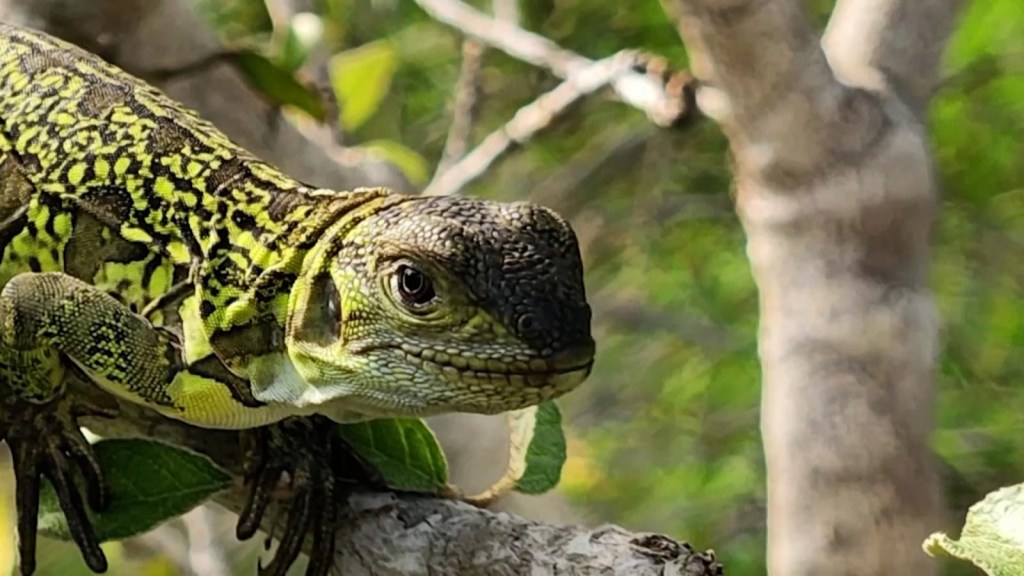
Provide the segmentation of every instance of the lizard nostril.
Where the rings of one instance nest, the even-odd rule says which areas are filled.
[[[529,313],[527,313],[520,316],[517,321],[517,325],[518,331],[522,334],[526,334],[532,332],[536,327],[536,319],[534,315]]]

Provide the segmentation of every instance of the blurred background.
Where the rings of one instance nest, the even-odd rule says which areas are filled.
[[[709,120],[676,130],[656,127],[641,113],[599,92],[563,115],[533,140],[504,157],[463,193],[507,200],[530,199],[558,210],[570,219],[581,238],[600,354],[586,386],[560,401],[566,420],[570,451],[560,487],[541,504],[520,502],[517,512],[559,522],[616,523],[633,530],[662,532],[701,548],[715,548],[730,575],[764,574],[764,465],[758,430],[759,374],[756,351],[757,298],[746,260],[743,233],[732,209],[730,171],[725,139]],[[942,461],[947,499],[956,521],[989,490],[1024,480],[1024,393],[1024,354],[1024,109],[1024,7],[1019,0],[990,0],[968,4],[947,53],[944,84],[931,109],[931,131],[945,195],[935,242],[933,281],[944,323],[935,450]],[[342,102],[337,131],[343,143],[396,164],[410,192],[425,186],[443,156],[463,54],[462,36],[427,16],[412,0],[332,0],[280,2],[259,0],[191,0],[226,47],[253,49],[281,70],[315,84]],[[685,49],[657,0],[512,0],[498,4],[521,25],[593,60],[633,47],[666,57],[674,67],[686,68]],[[181,557],[205,553],[215,572],[251,574],[260,544],[233,545],[233,525],[216,511],[202,510],[144,537],[108,547],[115,574],[184,574]],[[487,48],[480,55],[470,148],[539,94],[559,84],[549,73]],[[85,574],[76,551],[49,541],[40,555],[40,575]],[[456,455],[455,470],[469,485],[483,486],[496,472],[473,476],[482,467]],[[13,565],[10,513],[0,536],[0,567]],[[468,449],[453,440],[472,418],[441,423],[442,436],[456,449]],[[272,92],[288,83],[256,66],[248,72]],[[813,0],[807,8],[823,26],[832,2]],[[948,563],[946,574],[978,574],[964,563]],[[4,507],[10,512],[12,490],[2,490]],[[482,11],[498,10],[488,2],[475,2]]]

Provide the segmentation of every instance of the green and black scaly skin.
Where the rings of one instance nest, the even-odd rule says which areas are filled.
[[[54,483],[76,540],[91,567],[100,572],[106,565],[69,472],[72,460],[85,472],[92,506],[103,506],[102,474],[76,425],[76,416],[89,409],[65,390],[68,378],[83,377],[108,393],[197,426],[240,429],[261,428],[260,437],[269,438],[252,473],[253,496],[238,525],[241,537],[254,534],[273,486],[284,470],[304,478],[272,574],[284,573],[309,531],[314,539],[310,574],[329,570],[334,513],[329,435],[311,423],[456,412],[494,413],[530,406],[570,391],[589,375],[594,350],[577,241],[569,225],[554,212],[534,205],[451,198],[417,198],[374,188],[344,192],[306,186],[233,144],[212,125],[144,83],[88,53],[40,33],[0,23],[0,396],[15,418],[0,419],[0,431],[15,454],[22,572],[32,573],[39,475]]]

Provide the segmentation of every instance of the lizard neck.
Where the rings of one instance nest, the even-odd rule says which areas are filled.
[[[219,358],[237,374],[260,381],[261,367],[283,361],[284,342],[283,333],[296,293],[308,295],[300,286],[322,273],[354,227],[367,218],[391,206],[413,199],[381,189],[362,189],[349,192],[322,190],[300,190],[282,193],[261,209],[276,223],[272,232],[260,230],[258,236],[251,233],[235,236],[235,244],[226,244],[229,252],[205,261],[203,276],[197,290],[204,303],[204,323],[211,345]],[[226,290],[219,278],[238,278]],[[248,269],[240,269],[239,264],[244,261]],[[263,376],[274,375],[272,370]]]

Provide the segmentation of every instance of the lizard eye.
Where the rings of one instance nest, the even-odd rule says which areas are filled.
[[[404,304],[412,308],[417,308],[427,305],[436,298],[436,292],[432,281],[425,273],[411,266],[403,264],[398,267],[395,274],[395,281],[397,285],[397,290]]]

